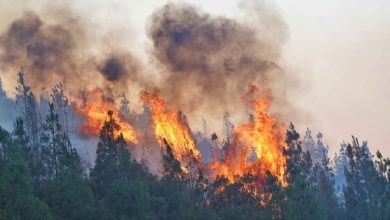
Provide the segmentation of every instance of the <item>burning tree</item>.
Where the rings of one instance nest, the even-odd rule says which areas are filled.
[[[138,141],[136,133],[133,127],[127,121],[121,120],[119,110],[112,104],[108,101],[104,100],[103,94],[100,90],[96,89],[92,94],[94,94],[94,97],[90,97],[84,107],[80,107],[74,104],[76,111],[80,113],[86,117],[86,120],[82,128],[82,133],[87,134],[99,134],[100,129],[102,128],[105,123],[107,111],[111,111],[111,117],[115,120],[118,125],[118,129],[112,130],[115,132],[115,136],[119,137],[121,133],[124,139],[124,140],[133,143],[137,143]]]
[[[201,155],[197,147],[184,115],[180,112],[165,109],[165,102],[157,92],[150,93],[144,92],[141,96],[141,98],[148,107],[149,105],[151,109],[154,126],[155,137],[159,142],[161,147],[169,147],[172,154],[181,164],[181,168],[186,175],[190,182],[190,188],[193,188],[196,179],[196,175],[201,164]]]
[[[228,143],[228,147],[223,159],[214,161],[208,166],[214,178],[218,175],[222,175],[234,182],[235,176],[240,175],[242,176],[248,173],[257,176],[257,185],[259,188],[265,180],[266,172],[270,171],[272,175],[276,176],[283,185],[286,185],[284,174],[286,159],[283,153],[285,147],[283,131],[284,127],[282,123],[278,122],[277,118],[270,115],[268,109],[270,104],[271,98],[267,93],[263,93],[264,98],[252,98],[258,91],[258,87],[250,85],[250,90],[244,98],[251,105],[255,111],[253,117],[248,123],[237,126],[234,130],[233,135],[233,140],[231,144]],[[257,159],[250,159],[251,153],[255,153]]]

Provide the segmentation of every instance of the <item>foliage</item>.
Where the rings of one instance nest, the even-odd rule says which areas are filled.
[[[69,103],[62,84],[58,84],[52,91],[52,99],[46,117],[39,123],[35,98],[24,80],[23,73],[20,73],[17,90],[17,100],[22,114],[16,119],[12,135],[0,127],[0,219],[277,219],[390,219],[390,159],[383,156],[380,152],[376,152],[376,158],[370,153],[367,142],[360,143],[354,137],[351,144],[343,144],[336,158],[334,167],[328,156],[328,149],[322,142],[322,133],[318,134],[316,143],[308,129],[302,140],[292,123],[287,130],[284,155],[286,159],[284,178],[286,182],[282,183],[269,172],[265,171],[267,177],[260,181],[255,175],[248,174],[238,175],[231,179],[221,175],[214,179],[206,179],[205,168],[195,162],[192,170],[183,166],[174,155],[170,146],[165,141],[165,152],[162,156],[162,176],[158,177],[149,173],[146,166],[132,158],[131,149],[125,141],[122,135],[116,135],[120,129],[110,110],[100,132],[95,164],[89,175],[85,175],[78,152],[71,144],[68,125]],[[228,143],[233,125],[225,114],[225,127]],[[343,192],[339,193],[335,178],[345,175]],[[123,112],[129,111],[127,98],[122,99]],[[212,142],[218,137],[213,133]]]

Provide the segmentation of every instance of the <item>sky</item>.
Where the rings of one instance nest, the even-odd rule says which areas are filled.
[[[275,1],[263,1],[267,4],[271,4],[276,7],[286,23],[288,28],[288,38],[284,45],[281,64],[288,73],[298,76],[300,80],[296,90],[291,92],[289,99],[301,110],[303,116],[298,119],[297,127],[303,133],[307,126],[315,132],[321,131],[324,135],[324,142],[329,145],[332,154],[338,150],[340,143],[351,141],[351,135],[358,137],[361,141],[366,140],[374,153],[377,149],[390,156],[390,88],[388,84],[390,80],[390,12],[390,2],[385,0],[366,1],[362,0],[329,0],[325,1],[301,0],[277,0]],[[199,0],[188,1],[211,13],[231,17],[239,17],[242,12],[237,8],[238,1],[232,0],[216,1]],[[139,5],[140,10],[136,10],[135,15],[139,20],[135,19],[136,28],[144,29],[144,22],[152,8],[164,4],[160,1],[142,1]]]
[[[341,1],[333,0],[322,1],[308,0],[277,0],[262,2],[273,5],[283,18],[288,27],[288,37],[283,46],[283,51],[280,64],[288,74],[292,74],[299,78],[296,88],[288,94],[288,98],[300,111],[301,117],[290,121],[296,121],[297,126],[302,133],[308,125],[314,132],[321,131],[324,135],[324,142],[329,145],[332,154],[338,149],[341,142],[351,140],[351,134],[362,140],[368,140],[369,145],[372,150],[380,149],[385,155],[390,155],[390,105],[389,101],[390,93],[390,87],[386,85],[390,80],[390,68],[388,59],[390,55],[390,1],[380,0],[373,1],[353,0],[345,0]],[[86,12],[95,23],[103,22],[112,26],[124,27],[123,31],[132,36],[132,50],[136,50],[140,55],[145,54],[148,42],[145,32],[145,27],[152,12],[157,8],[163,5],[168,1],[148,0],[131,0],[99,1],[86,0],[82,1],[74,1],[79,9]],[[212,1],[208,0],[187,1],[212,14],[235,18],[243,16],[243,11],[239,9],[237,0]],[[6,24],[26,9],[39,9],[45,1],[38,5],[35,1],[15,1],[13,6],[9,7],[10,1],[0,0],[0,12],[8,19],[0,23],[0,30]]]
[[[298,104],[311,115],[306,124],[323,132],[326,140],[331,146],[336,146],[343,141],[351,141],[350,135],[354,135],[362,140],[367,140],[371,149],[379,149],[386,154],[390,154],[389,142],[390,122],[390,88],[388,84],[390,80],[390,69],[388,60],[390,56],[390,15],[388,11],[390,7],[390,2],[386,1],[293,1],[278,1],[284,17],[289,26],[290,36],[285,48],[284,59],[285,64],[295,70],[294,73],[299,74],[305,80],[307,91],[296,100]]]

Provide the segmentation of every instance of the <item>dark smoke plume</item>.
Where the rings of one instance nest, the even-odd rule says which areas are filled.
[[[269,10],[265,4],[258,7],[251,3],[247,8],[252,9],[245,12],[257,21],[253,22],[211,15],[187,4],[168,4],[157,10],[151,15],[147,27],[147,34],[152,41],[151,59],[149,63],[140,61],[138,56],[128,49],[123,48],[123,41],[117,42],[115,36],[121,36],[121,31],[105,32],[105,27],[99,28],[88,25],[87,18],[70,10],[71,7],[64,6],[56,19],[52,14],[41,12],[27,12],[22,16],[11,22],[0,36],[0,69],[3,74],[7,74],[7,79],[16,78],[16,74],[20,67],[24,68],[27,80],[38,97],[47,90],[59,82],[63,82],[71,98],[80,96],[80,92],[89,92],[99,87],[107,97],[111,97],[118,103],[120,95],[125,92],[131,100],[138,100],[137,91],[157,87],[169,104],[185,112],[189,119],[191,125],[198,124],[203,115],[211,124],[220,123],[225,112],[229,112],[233,119],[241,119],[247,110],[241,99],[249,83],[256,84],[271,91],[274,98],[273,105],[277,111],[289,105],[285,101],[285,74],[278,66],[283,40],[285,36],[285,25],[276,10]],[[106,42],[97,41],[106,35]],[[219,129],[221,124],[217,124],[212,130]],[[131,37],[125,37],[126,41],[132,42]],[[48,6],[45,11],[51,11]]]
[[[152,91],[156,86],[169,106],[183,111],[187,116],[192,130],[200,130],[200,119],[205,118],[211,131],[219,133],[225,112],[229,112],[233,123],[247,119],[248,110],[242,99],[249,84],[257,84],[262,90],[269,90],[274,98],[273,105],[276,113],[283,114],[282,109],[289,105],[285,100],[286,76],[278,65],[283,41],[286,37],[286,26],[278,13],[260,1],[245,0],[244,11],[251,21],[234,19],[211,15],[187,4],[168,4],[153,12],[148,20],[147,35],[153,44],[151,50],[147,50],[150,60],[140,60],[141,54],[134,54],[132,50],[123,46],[134,43],[131,35],[123,35],[126,31],[109,27],[110,23],[102,22],[101,26],[91,25],[88,15],[74,11],[65,2],[58,5],[60,13],[49,5],[37,12],[26,12],[20,17],[12,21],[0,35],[0,69],[2,78],[15,79],[13,83],[7,82],[7,95],[14,92],[9,90],[15,87],[16,75],[20,67],[24,68],[26,79],[37,97],[44,95],[59,82],[64,83],[69,98],[72,103],[82,104],[88,98],[88,94],[97,88],[102,91],[106,99],[119,104],[119,99],[125,92],[132,105],[138,100],[138,92],[145,90]],[[152,167],[161,167],[155,161],[160,161],[160,148],[154,137],[150,114],[145,113],[136,116],[133,126],[142,133],[141,141],[135,153],[137,158],[153,157]]]
[[[189,5],[183,4],[168,4],[157,11],[151,16],[148,33],[153,42],[154,50],[154,56],[161,65],[165,79],[161,90],[164,96],[169,98],[168,103],[175,103],[186,112],[191,112],[199,110],[205,114],[209,113],[222,116],[225,111],[242,113],[242,106],[241,97],[249,83],[259,83],[263,89],[271,89],[264,81],[282,79],[284,74],[277,66],[281,47],[280,42],[261,37],[263,33],[259,33],[255,28],[243,23],[226,18],[212,16]],[[268,26],[272,28],[272,19],[268,19]]]
[[[121,61],[115,58],[111,58],[107,60],[104,65],[100,70],[107,80],[112,81],[116,81],[120,79],[122,75],[126,72]]]
[[[98,70],[104,77],[107,81],[120,83],[118,81],[123,81],[127,83],[129,81],[140,81],[140,72],[141,67],[136,57],[135,57],[128,52],[117,52],[107,55],[101,62],[100,60]]]
[[[53,25],[45,25],[38,15],[32,12],[26,12],[22,17],[14,21],[1,37],[1,45],[2,53],[0,59],[3,68],[18,66],[22,66],[34,73],[34,77],[38,80],[44,80],[52,77],[49,75],[53,73],[65,74],[66,72],[70,72],[70,68],[75,67],[75,62],[72,58],[75,54],[76,47],[75,36],[70,30],[71,26]]]
[[[3,74],[11,74],[16,76],[18,69],[23,67],[26,73],[27,80],[31,85],[35,93],[39,96],[43,88],[49,89],[59,82],[63,82],[71,94],[76,94],[80,93],[81,88],[91,91],[96,88],[100,88],[108,95],[117,96],[128,89],[128,84],[136,82],[141,68],[138,59],[129,51],[122,51],[117,49],[113,46],[104,50],[110,52],[96,55],[89,54],[85,51],[96,45],[93,41],[87,26],[82,23],[81,19],[66,10],[62,10],[64,19],[59,19],[58,23],[53,24],[45,21],[43,17],[34,12],[26,12],[19,18],[13,21],[5,31],[0,36],[0,69]]]

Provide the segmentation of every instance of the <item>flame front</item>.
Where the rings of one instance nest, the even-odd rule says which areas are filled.
[[[277,177],[282,186],[287,186],[284,175],[286,163],[286,159],[283,154],[283,150],[286,146],[284,139],[284,134],[285,126],[274,117],[269,114],[269,108],[272,97],[268,94],[263,94],[263,98],[259,98],[250,100],[251,105],[254,110],[254,114],[252,119],[248,123],[239,125],[234,131],[233,136],[233,141],[224,158],[223,161],[216,160],[208,165],[214,177],[217,175],[223,175],[233,182],[236,175],[243,175],[249,173],[258,177],[259,183],[264,182],[268,170],[273,176]],[[249,94],[257,93],[257,88],[252,86]],[[256,155],[256,158],[251,160],[253,151]]]
[[[138,143],[136,133],[132,126],[128,122],[121,120],[118,109],[112,104],[103,100],[103,96],[101,90],[95,90],[93,99],[89,99],[83,108],[75,106],[75,110],[85,116],[87,118],[83,124],[81,131],[84,134],[90,134],[99,135],[100,130],[107,119],[107,115],[108,111],[112,110],[112,116],[119,126],[119,130],[115,132],[114,136],[118,136],[122,133],[123,137],[126,141],[134,143]]]
[[[155,134],[156,138],[159,142],[160,146],[164,146],[164,140],[171,146],[174,156],[180,161],[185,163],[188,162],[187,159],[194,159],[199,163],[201,156],[199,151],[196,147],[195,142],[188,127],[183,120],[176,111],[172,110],[165,110],[165,102],[160,95],[156,92],[150,93],[145,92],[141,94],[141,98],[145,105],[149,106],[151,111],[155,130]]]
[[[248,102],[254,111],[253,116],[249,122],[237,126],[233,131],[232,140],[222,158],[218,156],[207,166],[209,176],[214,180],[218,175],[227,177],[231,182],[235,182],[238,175],[252,174],[257,177],[256,187],[261,187],[269,171],[272,176],[277,177],[282,186],[286,186],[285,173],[286,159],[282,152],[286,146],[284,138],[285,125],[269,113],[269,109],[272,98],[268,93],[262,94],[261,98],[252,98],[258,91],[257,87],[251,86],[250,92],[246,95],[244,100]],[[195,161],[199,165],[201,165],[201,154],[197,147],[185,118],[177,111],[166,109],[165,102],[158,92],[148,93],[144,91],[141,95],[141,100],[150,108],[152,116],[154,128],[154,135],[161,147],[165,147],[164,139],[170,145],[175,158],[182,163],[184,170],[191,161]],[[86,116],[86,120],[81,131],[86,134],[99,134],[99,131],[107,117],[107,111],[112,109],[114,118],[120,126],[120,130],[116,135],[123,133],[125,140],[138,143],[135,131],[130,124],[121,120],[118,111],[112,104],[104,101],[100,90],[95,90],[95,99],[87,101],[85,108],[80,108],[76,107],[76,110]]]

